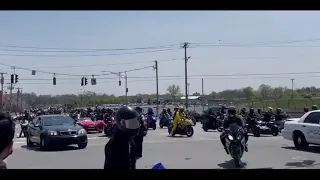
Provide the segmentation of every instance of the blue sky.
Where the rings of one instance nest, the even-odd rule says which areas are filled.
[[[116,72],[154,65],[148,61],[159,60],[159,83],[160,93],[165,93],[168,86],[172,84],[180,85],[184,93],[184,63],[182,59],[184,55],[183,49],[176,47],[169,51],[165,51],[135,54],[109,55],[105,54],[120,54],[124,51],[97,52],[91,53],[37,52],[44,49],[28,49],[9,47],[5,45],[48,48],[77,49],[118,49],[177,44],[185,42],[189,42],[193,48],[189,48],[187,52],[191,58],[188,64],[189,75],[253,74],[299,72],[318,72],[320,64],[319,57],[320,42],[316,39],[320,38],[320,12],[312,11],[187,11],[109,11],[9,11],[0,11],[0,63],[12,65],[19,67],[57,73],[64,73],[80,75],[100,74],[104,70]],[[35,79],[51,79],[52,75],[38,72],[36,76],[32,76],[30,71],[17,69],[16,73],[20,75],[20,82],[15,86],[23,88],[23,92],[34,92],[38,94],[49,94],[78,93],[81,89],[110,94],[124,95],[124,87],[119,87],[117,82],[118,78],[112,75],[102,77],[110,80],[97,79],[98,86],[80,87],[80,77],[57,76],[57,86],[53,86],[51,80],[31,80]],[[205,93],[249,86],[256,88],[262,83],[269,84],[273,86],[291,86],[290,77],[295,78],[295,87],[319,85],[319,77],[315,74],[303,75],[275,75],[271,78],[253,77],[234,77],[227,79],[220,79],[223,77],[209,76],[204,77],[205,87]],[[155,82],[152,78],[155,74],[151,67],[144,70],[128,73],[128,82],[129,94],[146,93],[154,93],[156,88]],[[201,76],[189,78],[190,92],[201,92]],[[225,44],[255,44],[250,46],[230,47]],[[1,71],[12,73],[10,67],[0,66]],[[181,76],[181,78],[165,78],[160,76]],[[272,44],[263,46],[255,45],[260,42]],[[198,43],[209,44],[208,46],[196,46]],[[293,43],[293,41],[310,40],[305,42]],[[144,50],[135,50],[129,52],[146,51]],[[129,77],[145,77],[139,79]],[[173,61],[166,60],[177,59]]]

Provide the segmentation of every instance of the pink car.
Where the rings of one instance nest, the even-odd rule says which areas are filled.
[[[105,127],[106,126],[104,122],[100,120],[94,121],[93,121],[89,118],[79,118],[81,119],[77,120],[77,124],[83,127],[87,132],[98,131],[99,133],[103,132],[103,131]]]

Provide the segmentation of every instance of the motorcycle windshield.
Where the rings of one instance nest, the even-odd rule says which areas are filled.
[[[242,127],[236,124],[231,124],[229,127],[230,131],[234,137],[237,137],[240,132],[242,132]]]

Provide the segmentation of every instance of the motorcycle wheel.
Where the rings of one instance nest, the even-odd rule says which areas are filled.
[[[202,128],[206,133],[208,130],[208,128],[204,126]]]
[[[186,136],[188,137],[192,137],[194,133],[194,129],[192,127],[188,127],[186,131]]]
[[[278,136],[279,134],[279,133],[278,129],[277,129],[273,131],[272,134],[274,136]]]
[[[161,123],[159,124],[160,128],[163,128],[163,125]]]
[[[193,126],[196,126],[196,122],[197,121],[193,120]]]
[[[156,130],[156,124],[154,122],[152,129],[155,130]]]
[[[241,167],[240,162],[241,161],[237,158],[234,158],[235,167],[238,168],[240,168]]]

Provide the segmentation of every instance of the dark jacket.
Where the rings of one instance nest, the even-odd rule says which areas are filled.
[[[110,139],[108,143],[106,144],[105,149],[105,160],[104,169],[135,169],[136,167],[136,150],[135,143],[125,135],[123,134],[119,131],[117,131]]]
[[[245,124],[241,116],[237,115],[233,117],[228,116],[226,120],[224,120],[223,125],[224,129],[230,128],[229,127],[229,125],[235,123],[240,126],[243,127],[245,127]]]

